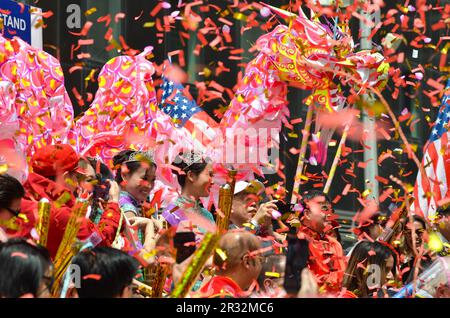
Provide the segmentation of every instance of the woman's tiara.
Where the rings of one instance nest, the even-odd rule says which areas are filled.
[[[145,162],[149,163],[154,164],[154,151],[150,150],[148,151],[136,151],[130,154],[130,155],[127,161],[125,162]]]

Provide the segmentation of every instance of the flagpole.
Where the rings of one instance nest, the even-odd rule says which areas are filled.
[[[323,192],[326,194],[328,194],[332,181],[334,177],[337,166],[341,155],[342,149],[344,147],[345,143],[351,123],[351,122],[347,124],[346,125],[343,133],[337,150],[331,167],[330,170]]]
[[[310,132],[312,120],[313,108],[313,103],[308,108],[306,117],[305,126],[303,130],[303,134],[302,139],[297,168],[296,172],[295,177],[294,185],[291,198],[291,204],[295,204],[297,201],[297,196],[294,194],[300,192],[300,183],[303,170],[306,148]]]

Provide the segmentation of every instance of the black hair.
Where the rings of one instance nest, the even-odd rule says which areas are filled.
[[[121,165],[125,163],[128,170],[130,174],[132,174],[138,170],[141,166],[142,163],[139,161],[128,161],[132,155],[136,154],[139,151],[129,150],[123,150],[113,157],[113,164],[114,168],[116,171],[116,175],[115,179],[118,184],[122,184],[123,180],[124,180],[121,171]],[[156,165],[152,160],[151,165],[152,165],[156,167]]]
[[[132,283],[133,278],[136,274],[138,269],[138,263],[136,259],[124,252],[111,247],[95,247],[95,248],[83,250],[72,259],[72,264],[79,265],[81,276],[80,288],[76,288],[80,298],[111,298],[119,296],[123,293],[124,289]]]
[[[94,169],[96,174],[97,179],[101,182],[105,181],[106,180],[112,180],[114,179],[114,175],[107,165],[100,161],[95,158],[86,157],[90,164]]]
[[[311,200],[317,197],[321,196],[325,197],[325,201],[326,199],[327,203],[332,204],[332,202],[328,195],[323,192],[324,191],[316,190],[311,190],[309,191],[305,191],[302,195],[300,202],[304,208],[305,206],[306,208],[306,202]]]
[[[436,212],[438,215],[445,216],[450,215],[450,204],[448,204],[438,207]]]
[[[0,243],[0,262],[1,266],[0,277],[0,298],[17,298],[27,294],[31,294],[37,298],[38,292],[42,281],[51,265],[49,252],[41,246],[28,243],[24,238],[13,238],[4,243]],[[49,290],[52,287],[48,286]]]
[[[364,240],[357,243],[352,252],[344,275],[343,286],[348,290],[355,293],[360,297],[370,297],[370,291],[368,287],[368,279],[371,274],[369,265],[378,265],[383,272],[381,274],[387,275],[386,270],[386,261],[391,255],[395,261],[392,270],[395,276],[397,262],[397,255],[387,245],[377,241],[372,242]]]
[[[421,223],[424,229],[427,229],[427,224],[425,220],[421,216],[417,215],[413,215],[413,221],[417,221],[417,222]]]
[[[15,178],[7,174],[0,174],[0,208],[10,208],[13,200],[23,198],[25,195],[25,191],[21,183]]]
[[[183,158],[188,157],[192,158],[195,154],[194,150],[185,153],[179,153],[173,162],[173,166],[179,168],[182,172],[174,170],[177,176],[177,179],[181,187],[184,188],[186,181],[187,174],[190,170],[193,174],[197,176],[204,171],[209,162],[208,158],[202,158],[189,165],[185,161]]]
[[[90,218],[93,222],[97,224],[98,218],[101,212],[99,203],[99,199],[108,200],[109,198],[109,184],[106,184],[107,180],[114,180],[114,176],[108,166],[99,160],[92,158],[88,157],[86,158],[95,171],[96,175],[96,180],[97,182],[94,186],[92,201]]]

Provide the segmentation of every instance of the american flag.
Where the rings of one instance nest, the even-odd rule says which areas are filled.
[[[163,76],[163,80],[162,89],[163,89],[162,100],[160,107],[161,110],[172,118],[176,127],[180,129],[186,129],[193,138],[197,151],[204,151],[209,144],[216,138],[218,123],[199,107],[194,99],[189,99],[185,94],[183,85],[170,80]]]
[[[434,217],[437,207],[450,202],[450,193],[449,189],[450,179],[450,147],[448,146],[450,134],[449,128],[450,116],[450,78],[447,85],[440,107],[438,116],[431,132],[430,138],[424,148],[424,155],[422,161],[428,180],[425,180],[419,170],[414,189],[414,212],[425,217]]]

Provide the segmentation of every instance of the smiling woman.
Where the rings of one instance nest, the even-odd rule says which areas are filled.
[[[183,227],[184,221],[191,219],[198,230],[202,233],[206,232],[206,228],[215,222],[212,213],[203,207],[200,201],[200,198],[209,196],[211,187],[213,183],[213,171],[212,164],[199,153],[192,151],[181,153],[177,156],[173,165],[178,170],[175,170],[179,183],[182,189],[181,194],[175,201],[166,208],[162,215],[170,225]]]

